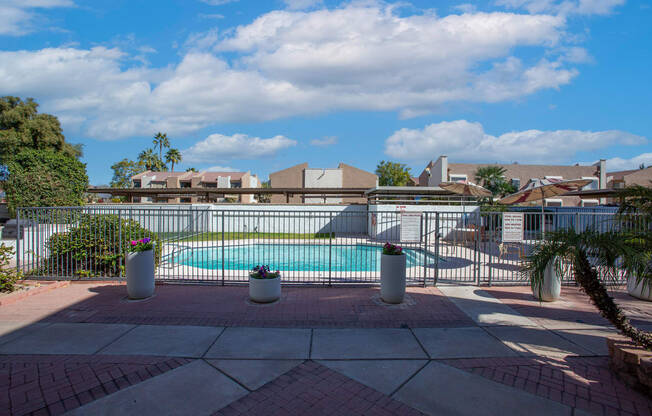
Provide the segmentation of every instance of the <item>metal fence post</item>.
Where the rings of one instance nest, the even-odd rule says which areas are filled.
[[[438,268],[440,253],[439,246],[440,242],[439,227],[439,221],[440,213],[436,211],[435,216],[435,265],[434,282],[434,286],[436,286],[438,282],[439,268]]]
[[[126,265],[126,260],[123,256],[123,252],[122,229],[121,210],[119,207],[118,212],[118,219],[119,231],[118,236],[120,261],[118,264],[119,274],[119,278],[122,278],[122,264]]]
[[[475,274],[474,279],[478,287],[480,283],[480,261],[479,244],[479,240],[481,237],[481,218],[480,213],[481,212],[477,211],[476,218],[477,218],[476,227],[477,232],[475,233],[474,244],[474,263],[475,261],[474,274]]]
[[[329,212],[329,276],[328,285],[331,286],[332,284],[332,231],[332,212],[333,211]]]
[[[225,263],[224,265],[225,259],[224,257],[225,253],[225,246],[224,248],[225,242],[225,225],[224,210],[222,210],[221,221],[221,249],[222,253],[221,257],[222,269],[222,286],[226,285],[225,284]]]
[[[17,218],[16,217],[17,223],[16,245],[16,269],[17,273],[20,273],[20,237],[22,229],[21,226],[20,217],[20,213],[21,209],[17,208],[16,212]]]
[[[426,287],[427,285],[427,272],[428,254],[427,249],[428,227],[428,212],[424,212],[424,216],[422,217],[423,227],[422,225],[423,233],[423,286]]]

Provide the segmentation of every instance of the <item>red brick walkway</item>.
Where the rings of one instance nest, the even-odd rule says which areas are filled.
[[[537,395],[588,411],[596,415],[652,415],[652,400],[641,394],[628,388],[609,370],[607,357],[568,357],[564,359],[528,358],[465,359],[444,361],[448,364],[512,387],[524,390]]]
[[[450,327],[473,326],[473,322],[436,288],[408,288],[409,298],[413,301],[411,305],[391,306],[382,304],[377,300],[379,288],[362,288],[284,287],[281,302],[269,305],[254,305],[248,302],[248,288],[231,286],[224,287],[188,285],[158,285],[155,298],[140,302],[129,302],[125,300],[126,291],[124,285],[106,285],[75,284],[3,307],[0,317],[11,321],[16,317],[37,317],[46,322],[75,322],[184,325],[276,327],[399,327],[406,325],[414,327]],[[51,314],[42,313],[45,311],[59,311]]]
[[[159,357],[107,356],[18,356],[0,356],[0,415],[58,415],[92,401],[192,361],[187,359]]]
[[[602,325],[610,325],[605,319],[601,317],[586,295],[578,287],[570,286],[563,287],[560,301],[548,303],[535,300],[529,286],[511,286],[507,287],[492,287],[483,289],[521,314],[530,318],[539,324],[548,319],[563,321]],[[643,302],[628,295],[624,289],[615,287],[611,289],[610,294],[635,325],[648,325],[652,323],[652,302]]]
[[[421,415],[422,413],[379,392],[312,361],[307,361],[285,374],[217,412],[214,416],[249,415],[263,415],[267,416],[278,415],[374,415],[379,416],[402,415]]]

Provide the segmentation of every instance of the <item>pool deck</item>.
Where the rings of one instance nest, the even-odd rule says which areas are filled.
[[[454,414],[611,415],[652,414],[652,400],[628,388],[609,371],[605,337],[615,333],[575,287],[564,287],[561,301],[543,305],[533,299],[527,287],[440,286],[408,289],[406,303],[391,306],[380,301],[378,288],[308,287],[284,287],[281,301],[266,306],[248,302],[246,287],[157,284],[155,297],[142,301],[127,301],[123,284],[75,283],[0,307],[0,414],[24,415],[91,414],[129,414],[248,415],[303,414],[383,415]],[[632,299],[619,288],[612,293],[638,326],[652,329],[652,304]]]

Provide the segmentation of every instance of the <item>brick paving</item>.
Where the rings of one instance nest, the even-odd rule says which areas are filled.
[[[608,321],[601,317],[586,295],[579,287],[571,286],[566,286],[562,288],[561,300],[556,302],[540,302],[533,299],[530,286],[507,286],[505,287],[492,287],[483,289],[521,314],[528,317],[536,322],[545,324],[544,320],[551,319],[560,321],[577,322],[599,325],[610,325]],[[625,289],[621,287],[612,287],[609,294],[614,298],[619,306],[623,309],[634,325],[650,325],[652,321],[652,302],[643,302],[628,295]]]
[[[375,390],[315,362],[307,361],[255,391],[215,413],[214,416],[257,415],[352,415],[375,415],[379,416],[402,415],[422,415],[422,413]]]
[[[68,287],[23,300],[0,310],[0,319],[13,320],[32,316],[46,322],[126,323],[131,324],[278,327],[403,327],[453,327],[474,326],[473,322],[436,288],[408,288],[408,294],[413,304],[397,306],[382,305],[377,299],[380,288],[308,287],[284,287],[281,301],[270,305],[254,305],[248,302],[248,286],[157,285],[155,298],[140,302],[129,302],[125,300],[126,290],[124,285],[74,284]],[[45,310],[58,312],[46,315]]]
[[[87,403],[185,364],[192,360],[182,358],[118,356],[97,356],[14,355],[0,357],[0,415],[58,415]]]
[[[567,357],[563,359],[541,358],[495,358],[446,360],[445,363],[503,384],[535,394],[598,415],[652,415],[652,401],[648,397],[629,388],[614,375],[609,368],[607,357]]]

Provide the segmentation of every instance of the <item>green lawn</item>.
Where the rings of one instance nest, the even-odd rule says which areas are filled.
[[[225,240],[258,239],[264,240],[269,239],[329,239],[329,233],[268,233],[246,232],[226,232],[223,234],[220,232],[207,232],[183,238],[185,237],[179,235],[177,241],[184,242],[209,241],[221,241],[223,237]],[[177,238],[174,234],[169,234],[165,236],[168,240]]]

